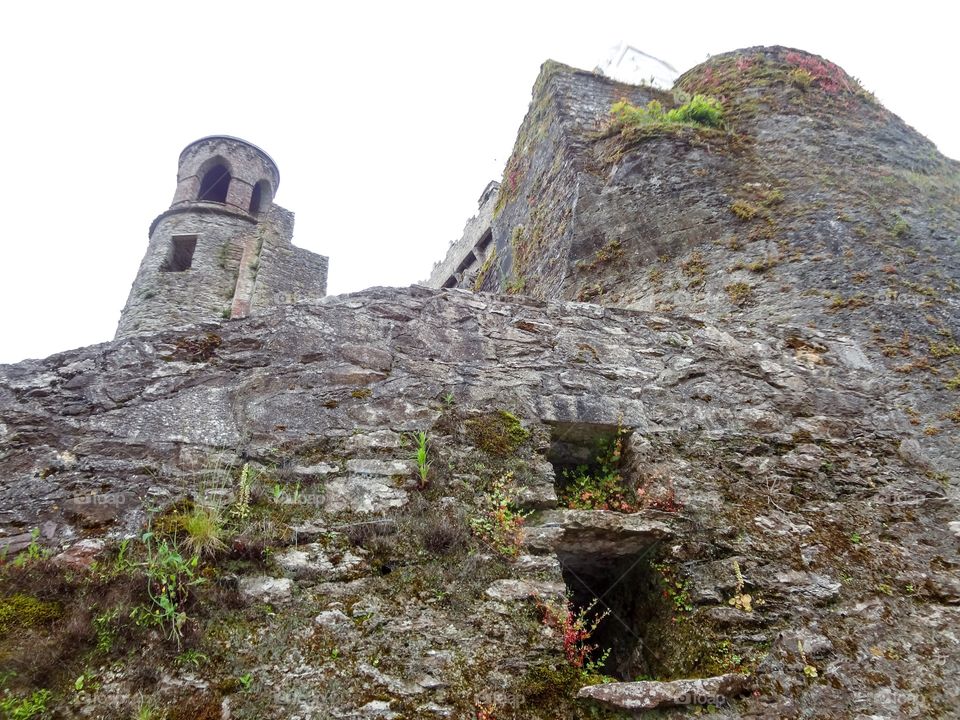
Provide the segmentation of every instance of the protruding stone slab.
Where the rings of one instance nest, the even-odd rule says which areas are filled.
[[[517,489],[517,505],[521,508],[529,510],[539,510],[556,508],[558,501],[554,485],[543,482],[526,486]]]
[[[740,674],[728,674],[720,676],[700,679],[689,679],[666,682],[649,681],[612,683],[583,687],[576,697],[592,700],[614,708],[633,712],[667,707],[689,705],[724,705],[732,698],[747,692],[750,687],[751,676]]]
[[[539,524],[525,529],[524,543],[526,547],[535,552],[572,552],[578,554],[594,554],[606,557],[629,555],[640,552],[654,543],[673,537],[673,532],[667,524],[644,513],[625,514],[598,510],[556,510],[544,512]]]
[[[494,599],[504,601],[516,601],[534,598],[551,599],[564,596],[567,587],[562,583],[554,582],[511,579],[502,579],[494,582],[486,589],[485,594]]]

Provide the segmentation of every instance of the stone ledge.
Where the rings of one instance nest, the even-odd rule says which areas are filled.
[[[592,700],[617,709],[631,711],[653,710],[658,708],[691,705],[726,705],[729,699],[748,692],[751,684],[751,677],[743,674],[728,674],[720,676],[700,679],[687,679],[668,682],[647,681],[635,682],[618,682],[584,687],[577,694],[578,698]]]

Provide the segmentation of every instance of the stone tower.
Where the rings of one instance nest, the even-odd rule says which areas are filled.
[[[279,170],[269,155],[255,145],[231,136],[208,136],[192,142],[180,153],[176,191],[170,207],[150,224],[148,247],[121,315],[116,336],[121,337],[198,323],[248,316],[263,308],[325,296],[328,259],[292,245],[294,214],[272,202],[279,184]]]

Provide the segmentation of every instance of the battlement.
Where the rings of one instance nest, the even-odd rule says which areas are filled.
[[[435,288],[470,287],[494,251],[492,224],[500,184],[492,180],[486,187],[478,200],[478,213],[467,221],[462,235],[459,240],[452,242],[444,259],[434,264],[430,277],[425,284],[429,287]]]

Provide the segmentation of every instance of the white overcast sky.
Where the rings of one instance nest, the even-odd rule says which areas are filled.
[[[167,208],[174,193],[177,155],[188,142],[208,134],[234,134],[261,146],[278,162],[282,178],[275,201],[296,213],[295,244],[330,257],[329,293],[354,292],[373,285],[407,285],[423,279],[462,229],[487,181],[500,178],[541,63],[548,57],[590,70],[621,40],[686,70],[712,54],[747,46],[781,44],[820,53],[853,74],[888,107],[934,141],[945,154],[960,158],[957,43],[958,15],[951,2],[872,3],[814,2],[537,2],[280,2],[41,2],[7,3],[0,20],[0,125],[4,141],[0,194],[5,203],[0,291],[0,362],[11,362],[110,339],[146,246],[150,220]]]

